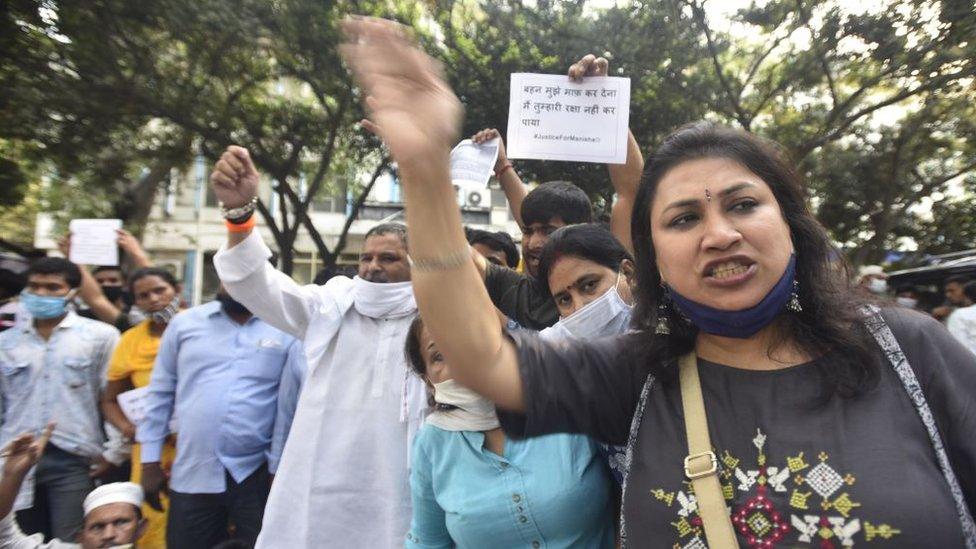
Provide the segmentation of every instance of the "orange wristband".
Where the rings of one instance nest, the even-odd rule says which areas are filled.
[[[227,230],[232,233],[244,233],[253,229],[256,225],[256,220],[254,215],[251,215],[247,220],[242,223],[236,224],[226,220],[225,223]]]

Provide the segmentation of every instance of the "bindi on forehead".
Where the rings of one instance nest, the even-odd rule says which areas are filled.
[[[758,190],[760,186],[750,181],[742,181],[731,184],[717,192],[718,199],[726,199],[740,192],[747,190]],[[664,202],[662,213],[675,209],[700,206],[702,199],[691,197],[687,197]],[[713,197],[712,191],[707,187],[704,190],[705,203],[710,203]]]
[[[581,290],[586,283],[593,281],[599,281],[603,275],[603,272],[591,271],[586,271],[578,276],[563,289],[557,293],[561,294],[568,293],[574,289]]]

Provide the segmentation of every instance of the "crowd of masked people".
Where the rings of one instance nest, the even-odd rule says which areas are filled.
[[[485,547],[976,547],[976,350],[964,337],[974,334],[974,284],[960,279],[947,282],[945,324],[918,310],[918,295],[889,295],[883,270],[867,266],[854,278],[806,204],[803,183],[778,145],[737,129],[702,122],[678,128],[645,155],[631,134],[625,164],[606,166],[616,195],[609,222],[596,221],[588,195],[569,181],[545,182],[528,191],[502,145],[494,171],[522,232],[521,250],[507,234],[463,228],[449,174],[448,152],[458,138],[464,110],[436,66],[398,25],[382,20],[350,19],[343,54],[368,100],[368,127],[382,139],[398,164],[408,222],[380,224],[366,233],[355,277],[325,273],[304,287],[273,267],[271,251],[254,228],[258,172],[245,148],[228,146],[210,176],[227,226],[227,240],[213,260],[222,285],[215,302],[185,309],[178,280],[152,264],[126,232],[119,240],[136,268],[125,276],[117,269],[88,270],[56,257],[37,260],[27,268],[17,302],[22,315],[0,335],[3,465],[0,487],[0,547],[151,547],[414,548]],[[608,60],[588,55],[569,68],[569,80],[608,75]],[[127,480],[96,484],[106,461],[131,464]],[[131,418],[119,403],[140,389],[142,418]],[[477,143],[500,136],[488,128],[472,137]]]
[[[0,335],[0,400],[2,404],[3,476],[0,480],[0,547],[43,547],[46,538],[54,548],[77,540],[84,547],[115,547],[138,541],[140,548],[210,546],[232,539],[253,542],[260,527],[265,501],[284,446],[306,370],[301,342],[261,321],[221,289],[213,302],[187,309],[183,304],[181,285],[169,271],[154,266],[133,235],[120,230],[118,243],[132,267],[127,275],[120,267],[85,268],[60,257],[41,258],[22,266],[8,264],[3,277],[8,321]],[[135,389],[144,392],[126,412],[122,404]],[[167,522],[189,526],[167,531]],[[64,239],[61,252],[68,256],[70,241]]]

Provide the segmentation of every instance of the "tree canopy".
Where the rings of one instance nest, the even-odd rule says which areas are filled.
[[[316,196],[353,191],[360,206],[367,190],[354,183],[383,173],[388,162],[379,143],[354,125],[363,114],[360,98],[338,56],[339,22],[347,12],[391,16],[414,26],[425,46],[443,62],[448,78],[466,107],[465,134],[487,127],[507,128],[509,75],[514,72],[562,73],[586,52],[609,57],[613,74],[632,78],[631,128],[645,151],[682,123],[703,119],[734,125],[778,141],[796,159],[810,183],[811,204],[836,241],[859,263],[883,258],[887,250],[917,246],[939,251],[973,247],[972,195],[976,190],[973,108],[976,103],[976,17],[968,1],[886,0],[874,8],[832,0],[769,0],[718,16],[714,0],[637,0],[610,8],[595,8],[586,1],[524,3],[511,0],[433,0],[427,3],[283,0],[125,2],[118,0],[66,3],[53,0],[13,0],[0,9],[0,201],[12,207],[28,199],[41,172],[67,188],[84,189],[91,200],[66,205],[67,212],[102,206],[101,214],[119,216],[137,225],[145,221],[155,193],[173,167],[184,166],[198,152],[213,160],[232,142],[248,147],[260,169],[276,182],[279,212],[260,205],[289,271],[291,251],[300,230],[308,233],[326,259],[335,260],[346,239],[329,246],[305,213]],[[525,180],[573,180],[606,207],[612,192],[602,165],[522,160],[518,167]]]

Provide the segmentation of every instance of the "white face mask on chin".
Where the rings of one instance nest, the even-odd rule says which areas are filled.
[[[877,278],[873,278],[868,282],[868,287],[869,291],[875,294],[883,294],[887,291],[888,287],[886,279]]]
[[[499,427],[494,404],[477,393],[459,384],[452,379],[434,384],[434,398],[437,403],[455,406],[453,410],[436,410],[428,416],[427,421],[435,426],[448,431],[485,431],[494,429]]]
[[[620,277],[619,273],[617,282],[601,296],[568,316],[560,319],[552,328],[554,334],[566,338],[572,338],[585,340],[624,333],[628,330],[632,314],[632,306],[627,304],[620,296],[617,289]]]
[[[903,307],[912,309],[916,308],[917,304],[917,300],[913,298],[907,297],[897,297],[896,300],[897,304]]]

